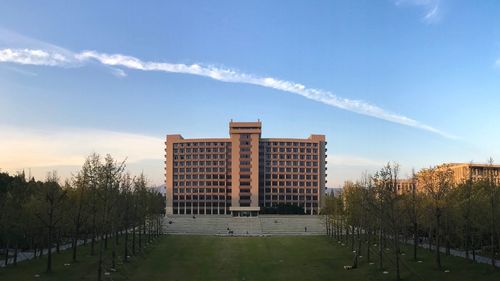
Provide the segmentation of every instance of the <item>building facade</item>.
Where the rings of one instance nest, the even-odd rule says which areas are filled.
[[[438,169],[450,169],[453,173],[453,181],[454,185],[466,182],[467,180],[471,180],[474,182],[482,180],[491,180],[497,184],[500,184],[500,165],[487,164],[467,163],[449,163],[438,166]]]
[[[475,182],[483,180],[490,180],[500,186],[500,165],[496,165],[473,163],[446,163],[436,166],[437,170],[451,170],[452,183],[454,187],[462,183],[469,181]],[[418,184],[418,173],[416,179],[398,179],[397,188],[398,193],[403,194],[412,192],[414,186],[417,192],[425,193],[427,191],[422,186]]]
[[[185,139],[180,135],[167,135],[165,168],[166,184],[166,213],[171,214],[242,215],[256,215],[264,209],[281,205],[293,205],[303,207],[306,214],[318,214],[322,204],[326,181],[326,141],[324,135],[311,135],[308,139],[272,138],[261,138],[261,122],[231,122],[229,126],[229,138],[199,139]]]

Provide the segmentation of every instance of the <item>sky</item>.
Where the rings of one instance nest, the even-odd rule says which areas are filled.
[[[307,138],[310,134],[325,134],[328,142],[328,187],[339,187],[347,180],[357,180],[365,170],[371,174],[389,161],[401,164],[401,177],[408,176],[412,170],[448,162],[485,162],[490,156],[500,162],[500,16],[500,2],[494,0],[476,1],[453,0],[237,1],[67,1],[7,1],[0,5],[0,170],[12,173],[23,170],[42,180],[50,170],[58,170],[61,177],[67,178],[81,167],[86,156],[92,153],[110,154],[119,160],[126,159],[130,173],[144,172],[153,184],[162,184],[164,180],[164,141],[167,134],[182,134],[185,138],[228,137],[228,121],[263,121],[263,137]]]

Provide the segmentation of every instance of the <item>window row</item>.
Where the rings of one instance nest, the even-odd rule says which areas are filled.
[[[305,189],[303,188],[297,189],[299,188],[268,188],[262,189],[263,188],[259,189],[260,193],[284,193],[303,194],[307,194],[316,193],[317,191],[317,189],[313,189],[309,188]]]
[[[275,147],[271,148],[269,147],[265,147],[267,148],[261,148],[259,151],[259,152],[271,154],[269,153],[279,153],[277,152],[284,153],[300,153],[305,154],[305,153],[309,154],[313,153],[314,154],[318,154],[318,149],[316,148],[285,148],[283,147],[279,148]]]
[[[261,175],[260,179],[281,179],[308,180],[318,180],[318,175],[314,174],[315,175],[294,174],[265,174],[265,175],[263,178]]]
[[[231,198],[230,196],[218,195],[174,195],[173,198],[174,202],[176,200],[221,200],[231,200]]]
[[[226,201],[220,202],[222,201],[216,202],[200,202],[194,201],[196,202],[192,202],[186,201],[188,202],[181,201],[177,201],[179,202],[174,202],[174,208],[177,207],[189,207],[187,208],[194,207],[205,207],[209,208],[211,206],[216,207],[220,204],[221,208],[223,205],[230,206],[230,202]]]
[[[231,182],[219,181],[174,181],[174,184],[173,182],[174,187],[181,186],[231,186]]]
[[[271,165],[274,166],[304,166],[309,167],[313,166],[316,167],[318,166],[318,162],[314,161],[266,161],[263,163],[267,166]]]
[[[305,142],[280,142],[268,141],[264,141],[259,143],[263,146],[291,146],[296,147],[300,146],[301,147],[317,147],[318,145],[318,143]]]
[[[316,181],[273,181],[266,181],[265,184],[265,186],[305,186],[309,187],[310,186],[314,186],[314,187],[318,186],[318,182]]]
[[[316,154],[260,154],[260,160],[283,159],[281,160],[293,160],[291,159],[298,160],[318,160],[319,156]]]
[[[265,195],[260,198],[261,201],[266,200],[292,200],[296,201],[300,200],[301,201],[305,201],[303,200],[309,201],[313,200],[316,201],[318,200],[318,196],[313,196],[295,195]]]
[[[229,159],[228,155],[226,154],[188,154],[184,155],[180,154],[177,154],[173,156],[174,161],[175,160],[187,160],[196,159],[194,160],[201,159]]]
[[[227,193],[231,193],[231,189],[221,188],[174,188],[173,191],[175,193]]]
[[[297,202],[294,204],[294,202],[291,202],[293,206],[294,205],[301,206],[302,207],[306,210],[308,214],[311,207],[317,208],[315,207],[318,207],[318,203],[314,201],[311,201],[306,203],[304,202]],[[271,201],[272,200],[265,200],[268,202],[263,202],[259,205],[262,207],[272,207],[276,205],[276,203]],[[315,215],[317,213],[315,209],[314,212]],[[263,201],[262,199],[261,201]]]
[[[229,161],[174,161],[174,167],[181,166],[221,166],[230,165]]]
[[[230,145],[230,142],[189,142],[185,143],[175,143],[173,144],[174,148],[183,147],[196,147],[215,146],[223,146]]]
[[[191,215],[191,214],[195,215],[199,214],[201,215],[205,214],[209,215],[212,214],[217,215],[221,215],[230,214],[230,213],[229,209],[225,210],[227,209],[219,208],[218,206],[214,206],[211,208],[207,206],[207,210],[201,209],[198,212],[198,209],[192,209],[194,210],[189,209],[179,208],[174,207],[173,210],[173,214],[187,215]]]
[[[173,171],[175,176],[175,173],[196,173],[201,172],[199,173],[210,172],[226,172],[226,170],[229,174],[231,172],[231,168],[217,167],[209,167],[205,168],[202,167],[198,168],[174,168]]]
[[[232,176],[231,175],[219,174],[189,174],[183,175],[185,174],[180,174],[178,175],[174,175],[173,178],[175,180],[180,180],[189,179],[187,180],[194,179],[231,179]]]
[[[275,167],[266,167],[260,171],[265,170],[263,171],[267,174],[272,172],[273,173],[278,173],[276,172],[285,173],[283,172],[290,173],[318,173],[318,169],[316,168],[294,168],[286,167],[288,168],[280,167],[281,168]]]

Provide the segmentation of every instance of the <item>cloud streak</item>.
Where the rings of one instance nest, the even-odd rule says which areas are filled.
[[[181,64],[162,62],[144,61],[136,57],[119,54],[108,54],[95,51],[86,51],[75,53],[61,52],[57,49],[53,50],[31,49],[18,49],[6,48],[0,50],[0,62],[13,63],[27,65],[39,65],[65,67],[83,66],[88,63],[96,62],[111,68],[116,76],[123,77],[127,75],[121,68],[143,71],[152,71],[193,75],[205,77],[224,82],[256,85],[298,95],[331,106],[368,116],[434,133],[447,138],[456,138],[456,137],[431,126],[405,116],[387,111],[375,105],[360,100],[356,100],[339,97],[329,91],[307,87],[302,84],[270,77],[263,77],[226,68],[196,64]]]
[[[396,0],[395,3],[398,6],[411,6],[422,7],[424,10],[424,14],[422,17],[422,21],[429,24],[438,22],[441,17],[441,0]]]
[[[43,51],[44,50],[28,49],[2,49],[0,52],[0,62],[14,62],[19,64],[32,65],[62,66],[63,66],[69,63],[68,59],[65,56],[58,53]]]

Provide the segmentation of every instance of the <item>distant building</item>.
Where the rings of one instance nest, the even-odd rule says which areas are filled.
[[[397,187],[397,193],[400,194],[411,193],[413,190],[413,188],[416,184],[416,180],[408,179],[398,179],[396,189]]]
[[[343,188],[327,188],[326,190],[326,194],[336,196],[338,196],[342,194]]]
[[[481,164],[467,163],[445,163],[435,167],[439,170],[450,169],[452,172],[452,184],[455,186],[461,183],[464,183],[469,180],[476,182],[480,180],[492,179],[495,183],[500,185],[500,165]],[[418,180],[406,179],[398,179],[397,188],[399,194],[411,192],[413,185],[416,185],[416,190],[419,192],[425,192],[418,184]]]
[[[155,186],[150,188],[156,192],[161,193],[159,194],[165,195],[165,186],[163,185],[158,185],[160,186]]]
[[[416,181],[411,179],[402,179],[398,178],[394,181],[395,180],[388,180],[385,184],[387,184],[386,188],[390,188],[391,190],[393,189],[395,183],[395,191],[399,194],[403,194],[412,192],[413,188],[413,186],[416,186]],[[346,181],[344,184],[344,188],[350,184],[352,184],[352,182]],[[373,178],[373,184],[376,186],[378,183],[377,179]],[[380,184],[383,184],[381,181]]]
[[[326,141],[324,135],[312,135],[306,139],[274,138],[261,138],[261,122],[231,122],[229,126],[230,138],[194,139],[185,139],[180,135],[167,135],[166,146],[166,214],[204,214],[244,216],[255,215],[264,207],[272,207],[281,204],[289,204],[303,207],[307,214],[318,214],[322,204],[322,198],[325,191],[326,175]]]
[[[444,169],[449,168],[453,173],[453,180],[454,184],[464,183],[468,180],[477,181],[484,179],[491,179],[498,184],[500,184],[500,165],[481,164],[469,163],[450,163],[438,166],[438,169]]]

